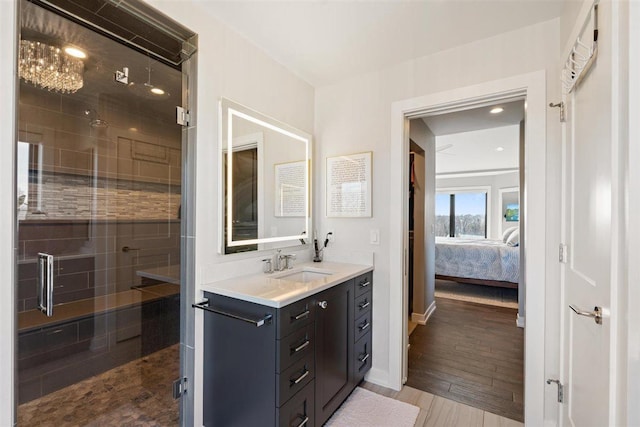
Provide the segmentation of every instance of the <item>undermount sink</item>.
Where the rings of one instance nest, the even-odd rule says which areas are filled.
[[[277,276],[277,279],[295,282],[304,283],[310,282],[330,276],[333,272],[324,271],[313,269],[304,269],[291,272],[284,273]]]

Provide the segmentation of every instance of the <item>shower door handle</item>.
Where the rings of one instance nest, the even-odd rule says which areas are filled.
[[[38,285],[37,306],[40,311],[49,317],[53,317],[53,256],[45,253],[38,253],[37,270],[38,270],[37,279]]]

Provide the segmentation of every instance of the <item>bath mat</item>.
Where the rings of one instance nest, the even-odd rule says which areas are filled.
[[[420,409],[416,406],[389,398],[367,390],[357,387],[349,397],[327,422],[324,426],[331,427],[413,427],[418,416]]]

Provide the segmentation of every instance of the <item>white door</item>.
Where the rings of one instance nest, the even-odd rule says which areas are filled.
[[[613,42],[612,3],[602,1],[598,7],[599,49],[596,62],[577,88],[565,97],[567,120],[564,126],[563,240],[568,246],[568,257],[563,265],[562,336],[563,349],[561,380],[565,387],[564,403],[562,407],[561,426],[610,426],[613,408],[610,402],[612,383],[611,374],[614,361],[610,347],[612,333],[610,311],[612,290],[615,286],[616,246],[616,217],[618,210],[618,190],[616,156],[618,140],[615,134],[616,103],[614,49],[618,48]],[[595,318],[577,314],[570,307],[592,313],[597,306],[604,312],[601,324],[596,323]]]

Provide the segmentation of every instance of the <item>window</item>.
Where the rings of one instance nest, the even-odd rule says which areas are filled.
[[[487,209],[488,195],[487,190],[458,190],[454,191],[441,191],[436,194],[436,224],[435,228],[436,236],[449,237],[480,239],[487,237]]]

